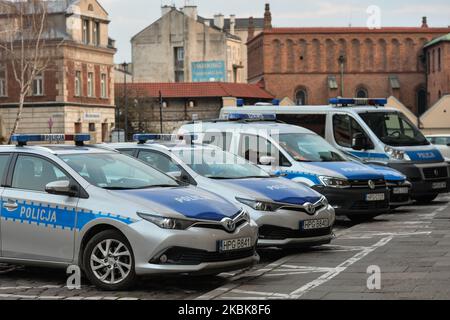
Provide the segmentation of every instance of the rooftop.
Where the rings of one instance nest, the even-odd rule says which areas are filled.
[[[450,33],[447,34],[442,36],[435,39],[434,39],[425,45],[425,48],[432,46],[441,42],[450,42]]]
[[[257,85],[251,84],[230,83],[216,82],[198,82],[194,83],[133,83],[127,85],[128,90],[133,91],[137,96],[158,97],[160,92],[164,98],[185,98],[226,97],[247,98],[268,99],[272,99],[275,97]],[[123,90],[124,84],[116,84],[116,91],[120,96],[120,92]]]

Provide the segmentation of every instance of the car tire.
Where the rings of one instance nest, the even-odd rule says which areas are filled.
[[[438,196],[438,194],[435,195],[423,196],[416,197],[414,200],[418,203],[421,204],[428,204],[434,201]]]
[[[99,233],[90,239],[85,248],[83,255],[83,268],[86,276],[90,282],[101,290],[110,291],[121,291],[130,288],[134,283],[136,279],[134,254],[128,241],[120,232],[113,230],[107,230]]]

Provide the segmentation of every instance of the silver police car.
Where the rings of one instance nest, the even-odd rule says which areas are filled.
[[[0,262],[44,266],[66,267],[70,265],[79,265],[92,283],[104,290],[120,290],[130,287],[138,276],[157,274],[216,274],[226,271],[247,268],[257,262],[259,258],[255,250],[257,242],[257,227],[246,211],[216,195],[195,187],[183,185],[167,175],[137,160],[113,151],[91,146],[84,146],[83,142],[90,139],[89,135],[17,135],[12,137],[18,146],[0,146],[1,212],[0,234],[1,240]],[[50,141],[76,140],[76,146],[57,143],[44,146],[27,146],[28,141]]]
[[[316,246],[330,243],[333,238],[333,226],[335,222],[335,212],[325,197],[310,188],[284,178],[271,176],[263,170],[244,159],[216,147],[189,143],[192,137],[186,136],[181,137],[183,141],[161,141],[175,136],[168,135],[138,134],[134,136],[138,143],[119,143],[107,145],[117,150],[136,157],[154,167],[183,181],[218,194],[230,201],[242,206],[249,212],[251,217],[259,225],[259,247],[305,247]],[[150,139],[161,139],[155,141]]]

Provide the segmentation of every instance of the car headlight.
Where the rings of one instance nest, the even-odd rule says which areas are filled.
[[[398,150],[388,146],[385,147],[385,152],[389,155],[390,159],[400,161],[411,161],[410,157],[403,151],[402,150]]]
[[[322,183],[326,186],[334,188],[349,188],[350,186],[350,184],[348,180],[331,177],[324,176],[320,176],[322,177],[319,177]]]
[[[277,210],[282,206],[273,203],[260,201],[256,200],[245,199],[236,197],[236,200],[258,211],[266,211],[264,212],[272,211],[272,212]]]
[[[163,229],[176,230],[185,230],[192,226],[192,225],[196,223],[195,221],[172,218],[154,215],[143,213],[138,212],[137,215],[143,219],[152,223]]]

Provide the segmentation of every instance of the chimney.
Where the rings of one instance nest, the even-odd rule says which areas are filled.
[[[167,5],[165,5],[161,7],[161,16],[163,16],[170,12],[174,9],[174,7]]]
[[[220,29],[223,30],[224,26],[224,15],[222,14],[218,14],[214,15],[214,25]]]
[[[264,22],[264,30],[272,29],[272,18],[270,8],[270,4],[268,3],[265,4]]]
[[[427,19],[427,18],[425,15],[422,19],[422,26],[420,27],[424,28],[428,28]]]
[[[255,32],[254,19],[253,17],[249,17],[248,32],[248,37],[247,41],[250,41],[254,36]]]
[[[182,10],[184,14],[192,19],[197,20],[198,13],[197,6],[184,6],[184,8]]]
[[[236,17],[233,13],[233,15],[230,15],[230,31],[229,29],[230,34],[235,35],[236,21]]]

